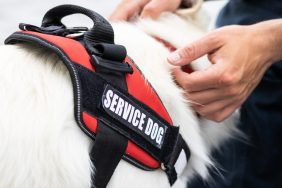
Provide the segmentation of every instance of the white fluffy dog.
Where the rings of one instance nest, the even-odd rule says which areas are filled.
[[[91,188],[91,178],[92,166],[89,156],[89,152],[91,141],[80,129],[75,123],[73,108],[73,90],[69,74],[65,66],[56,55],[37,46],[24,44],[0,46],[0,162],[0,188],[79,188]],[[177,47],[181,47],[202,36],[203,32],[198,27],[174,14],[164,14],[157,21],[143,20],[135,24],[123,23],[113,23],[115,34],[115,43],[124,45],[130,55],[159,95],[173,121],[174,125],[179,125],[181,134],[190,147],[191,157],[187,166],[179,166],[185,169],[173,187],[186,187],[186,181],[190,180],[197,174],[204,178],[208,178],[208,167],[215,168],[209,155],[212,149],[217,147],[233,134],[233,125],[202,125],[193,111],[189,106],[189,102],[183,96],[183,90],[176,85],[171,74],[172,67],[168,64],[166,59],[169,54],[169,50],[151,36],[157,36],[163,38]],[[153,171],[143,171],[122,160],[121,160],[107,187],[112,188],[135,188],[140,187],[153,188],[160,187],[165,188],[170,186],[165,173],[161,169]]]

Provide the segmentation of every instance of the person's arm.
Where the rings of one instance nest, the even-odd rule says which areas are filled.
[[[173,53],[168,59],[171,64],[179,66],[187,64],[200,57],[207,54],[209,59],[212,64],[208,69],[194,72],[190,74],[182,72],[180,68],[175,69],[174,74],[177,81],[186,91],[187,98],[200,105],[194,105],[194,109],[201,115],[209,119],[216,121],[222,121],[235,111],[243,103],[258,84],[262,78],[267,69],[275,62],[282,59],[282,19],[278,19],[247,26],[229,26],[218,29],[211,32],[201,39]]]
[[[271,57],[271,62],[276,62],[280,60],[282,60],[282,19],[279,19],[275,20],[267,21],[256,25],[256,27],[261,28],[263,28],[262,29],[264,33],[269,35],[271,39],[270,44],[270,52],[269,52],[272,58]],[[264,28],[266,29],[263,29]]]

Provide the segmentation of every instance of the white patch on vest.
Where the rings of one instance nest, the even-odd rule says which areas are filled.
[[[145,111],[142,109],[138,109],[138,106],[134,106],[128,102],[125,98],[123,98],[117,93],[111,89],[107,89],[109,90],[106,90],[105,99],[103,100],[103,104],[104,108],[108,109],[116,115],[129,123],[130,128],[136,129],[148,138],[159,146],[162,144],[163,138],[166,130],[151,118],[149,117],[144,113],[141,111]]]

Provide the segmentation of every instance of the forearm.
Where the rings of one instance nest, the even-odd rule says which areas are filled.
[[[269,63],[271,64],[276,62],[280,60],[282,60],[282,19],[274,19],[276,20],[272,20],[263,22],[253,25],[254,27],[255,32],[256,32],[261,35],[260,36],[262,40],[262,43],[264,43],[266,48],[265,47],[267,56],[268,54]]]

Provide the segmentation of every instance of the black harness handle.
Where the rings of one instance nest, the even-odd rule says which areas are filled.
[[[20,27],[24,30],[36,30],[34,31],[50,34],[60,35],[64,36],[68,34],[77,33],[77,30],[84,31],[83,37],[83,41],[84,45],[87,50],[92,56],[91,63],[97,68],[101,70],[103,69],[107,71],[126,73],[133,73],[133,69],[128,63],[124,62],[124,60],[127,54],[126,49],[124,46],[114,44],[114,32],[112,27],[108,21],[96,12],[86,8],[74,5],[61,5],[51,9],[45,14],[43,18],[41,27],[39,28],[35,26],[24,24]],[[89,30],[83,27],[73,28],[68,28],[61,22],[64,17],[74,14],[82,14],[89,17],[93,22],[93,27]]]
[[[79,13],[89,17],[93,22],[93,26],[90,30],[85,32],[84,35],[84,39],[86,42],[95,43],[105,43],[114,44],[114,32],[109,22],[100,15],[94,11],[79,6],[73,5],[61,5],[51,9],[47,12],[43,18],[42,23],[42,27],[57,26],[63,26],[65,27],[63,23],[61,21],[64,17],[75,14]]]

